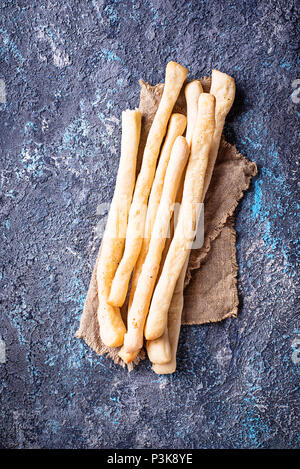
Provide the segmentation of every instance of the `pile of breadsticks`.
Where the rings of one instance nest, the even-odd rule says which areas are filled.
[[[120,162],[115,189],[101,246],[97,270],[97,279],[99,304],[97,314],[101,338],[104,344],[111,347],[121,347],[118,354],[127,364],[135,360],[146,339],[146,350],[156,373],[173,373],[176,368],[176,354],[183,306],[182,291],[190,250],[196,233],[200,207],[210,182],[219,147],[225,119],[232,105],[235,94],[234,78],[213,69],[210,93],[204,93],[200,81],[195,80],[184,85],[188,72],[183,66],[172,61],[167,64],[163,94],[149,132],[145,146],[140,170],[136,179],[136,163],[142,122],[140,110],[127,110],[122,113],[122,133]],[[187,107],[187,117],[182,114],[172,112],[183,84]],[[176,201],[181,203],[179,213],[171,238],[169,229]],[[119,311],[128,296],[127,328]]]

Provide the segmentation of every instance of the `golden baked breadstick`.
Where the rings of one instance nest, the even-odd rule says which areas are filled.
[[[208,165],[205,178],[203,197],[203,202],[210,183],[214,165],[217,157],[218,152],[225,119],[232,106],[235,95],[235,83],[233,78],[224,73],[214,70],[212,71],[212,80],[210,93],[214,94],[216,101],[215,119],[216,125],[212,143],[209,154]],[[172,358],[170,362],[166,364],[154,364],[151,369],[159,374],[166,374],[173,373],[176,369],[176,356],[179,336],[181,325],[181,318],[183,306],[183,296],[184,282],[188,261],[188,257],[186,262],[177,281],[175,289],[170,306],[168,316],[169,341],[171,350]],[[160,347],[161,353],[165,350],[169,348],[169,344],[164,342],[168,341],[168,337],[164,336],[157,340],[160,342],[155,347]]]
[[[145,327],[145,339],[152,340],[159,338],[164,332],[167,322],[168,312],[171,301],[177,280],[183,267],[194,239],[198,218],[198,211],[201,202],[204,185],[204,181],[210,147],[214,132],[215,126],[215,97],[207,93],[201,93],[198,102],[198,112],[196,125],[194,130],[190,157],[186,173],[181,207],[175,232],[163,268],[161,275],[154,292],[150,308]]]
[[[149,360],[153,363],[158,363],[163,364],[168,363],[171,359],[171,350],[168,333],[168,327],[166,324],[165,330],[163,335],[157,339],[153,340],[147,340],[145,344]],[[164,264],[169,248],[173,238],[174,232],[174,224],[176,227],[176,219],[175,208],[173,216],[170,225],[170,234],[166,241],[161,261],[157,278],[161,278],[160,277]],[[185,174],[185,170],[182,175],[179,187],[177,193],[175,205],[181,203],[182,197],[183,185]]]
[[[122,127],[121,154],[115,189],[106,227],[102,242],[100,256],[98,263],[97,274],[97,284],[99,304],[97,313],[100,331],[100,337],[105,345],[114,347],[122,345],[126,329],[120,314],[119,308],[112,307],[107,302],[112,280],[123,253],[124,248],[128,213],[132,197],[135,182],[136,160],[139,143],[141,126],[141,113],[137,110],[127,110],[122,113]]]
[[[127,364],[131,363],[137,356],[140,350],[138,350],[134,352],[127,352],[124,347],[125,346],[122,346],[118,354],[123,361]]]
[[[234,78],[220,71],[213,69],[212,72],[212,77],[210,93],[214,95],[216,99],[216,106],[215,117],[216,125],[213,139],[209,155],[206,178],[205,179],[205,184],[203,194],[203,202],[210,183],[214,167],[217,157],[221,138],[224,126],[225,119],[231,108],[235,98],[235,90],[236,90]]]
[[[162,96],[160,103],[149,132],[144,151],[141,169],[137,181],[131,206],[130,208],[124,253],[113,280],[109,299],[109,303],[114,306],[122,306],[125,300],[131,274],[138,258],[142,243],[145,223],[147,204],[149,195],[155,174],[156,164],[162,141],[166,132],[168,122],[173,108],[188,72],[186,68],[172,61],[167,64],[164,90]]]
[[[152,364],[164,364],[170,362],[172,357],[168,327],[167,323],[164,332],[162,336],[156,339],[152,340],[146,340],[146,348],[148,357]],[[162,257],[159,272],[157,278],[161,278],[160,277],[164,264],[169,248],[173,238],[174,232],[175,216],[172,217],[173,224],[170,225],[170,235],[167,239],[165,245],[164,251]],[[183,173],[179,188],[178,189],[176,200],[176,203],[181,203],[183,186],[184,178],[185,174]],[[180,191],[181,193],[180,199],[178,196]]]
[[[199,97],[203,90],[200,80],[195,80],[188,83],[185,87],[185,94],[187,106],[187,122],[186,139],[190,147],[191,146],[193,130],[196,122],[198,109],[198,101]]]
[[[142,241],[142,245],[137,262],[134,269],[130,290],[129,307],[131,306],[138,279],[142,269],[142,267],[148,251],[151,235],[154,224],[157,211],[162,194],[165,175],[167,167],[170,157],[172,148],[176,138],[181,135],[182,135],[186,127],[186,117],[182,114],[175,113],[171,115],[165,140],[161,152],[149,198],[145,225],[144,236]]]
[[[185,95],[187,107],[187,123],[186,138],[189,145],[191,147],[193,130],[197,119],[198,107],[198,100],[200,95],[203,91],[202,86],[199,80],[195,80],[185,85]],[[168,324],[167,322],[165,331],[163,335],[157,339],[153,340],[154,341],[148,340],[146,343],[147,354],[151,362],[157,364],[163,364],[168,363],[171,359],[171,347],[169,341]],[[182,179],[176,200],[181,203],[184,179]],[[176,294],[176,287],[173,298]]]
[[[172,350],[171,350],[169,334],[168,327],[165,328],[163,335],[157,339],[153,340],[149,340],[146,342],[146,346],[148,357],[152,364],[159,364],[161,365],[169,363],[172,358]]]
[[[169,225],[174,208],[175,199],[182,172],[186,164],[189,153],[189,147],[184,136],[177,137],[173,146],[169,163],[166,172],[162,195],[152,233],[148,252],[139,277],[131,307],[128,312],[127,329],[124,339],[124,348],[126,352],[133,352],[140,349],[143,344],[143,332],[145,321],[156,280],[164,247],[168,233]]]
[[[166,176],[162,174],[166,169],[165,165],[168,164],[173,144],[178,132],[183,133],[186,124],[186,120],[184,116],[180,114],[173,114],[171,117],[167,135],[160,157],[149,199],[147,217],[148,218],[149,207],[152,207],[151,214],[148,219],[153,217],[153,222],[148,225],[146,219],[145,233],[148,226],[149,230],[143,240],[143,243],[139,258],[134,270],[130,293],[129,305],[128,309],[130,309],[139,276],[145,259],[147,254],[152,230],[158,206],[155,211],[155,207],[160,201],[163,188],[163,182],[161,182],[161,178]],[[139,350],[132,352],[126,352],[123,345],[120,351],[119,355],[125,363],[129,364],[135,359],[139,352]],[[171,360],[171,351],[168,338],[165,339],[166,344],[162,344],[164,355],[164,363]],[[184,176],[184,171],[181,176],[180,189],[177,190],[176,200],[181,202]],[[171,239],[167,237],[159,271],[158,276],[159,277],[165,256],[165,251],[167,252]],[[143,247],[145,248],[143,259],[141,258]],[[169,349],[169,355],[165,358],[168,351]],[[156,341],[147,341],[151,343]],[[150,354],[152,349],[150,346]],[[157,357],[158,353],[154,356]],[[173,128],[174,132],[171,129]]]

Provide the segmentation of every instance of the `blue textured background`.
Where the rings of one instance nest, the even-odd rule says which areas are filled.
[[[298,177],[297,173],[300,85],[297,32],[296,0],[267,1],[199,1],[39,0],[23,1],[3,0],[1,4],[0,56],[1,182],[1,362],[0,446],[10,448],[292,448],[300,447],[298,438],[300,331],[296,290],[299,285],[296,277]],[[100,240],[98,232],[102,216],[98,208],[100,203],[111,200],[118,165],[120,142],[120,117],[122,109],[138,106],[140,77],[153,84],[163,81],[165,65],[172,58],[189,68],[191,78],[210,74],[212,66],[233,75],[237,84],[237,98],[226,124],[225,135],[246,157],[257,162],[259,170],[236,213],[240,308],[238,318],[215,324],[183,328],[180,339],[177,372],[171,376],[156,376],[146,360],[130,374],[103,357],[99,357],[81,341],[74,338]]]

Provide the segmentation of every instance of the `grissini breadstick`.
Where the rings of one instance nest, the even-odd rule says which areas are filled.
[[[120,351],[119,355],[125,363],[129,364],[135,359],[139,352],[139,350],[132,352],[126,352],[123,345]],[[169,362],[171,359],[171,353],[170,344],[168,339],[164,334],[164,343],[160,343],[160,348],[163,347],[163,351],[162,351],[164,359],[163,363]],[[161,263],[159,267],[158,278],[161,272],[162,268],[171,240],[171,236],[173,236],[173,233],[170,233],[170,237],[165,240],[165,247],[162,256]],[[181,201],[185,171],[183,171],[181,178],[180,185],[176,195],[176,201]],[[139,275],[142,269],[142,266],[147,255],[150,242],[151,233],[148,233],[149,237],[147,245],[147,250],[144,258],[142,263],[141,263]],[[155,184],[155,179],[153,185],[151,192],[149,200],[148,209],[150,204],[151,195],[154,187],[160,188],[160,184]],[[148,341],[149,343],[153,343],[153,347],[149,349],[152,350],[152,348],[155,354],[156,346],[155,341]],[[129,300],[129,309],[130,309],[134,295],[132,295],[132,301]],[[160,174],[159,168],[157,168],[155,178],[156,180],[157,174]],[[138,279],[138,276],[134,287],[134,291],[135,291]],[[161,198],[161,192],[159,195],[158,206]],[[157,211],[157,209],[154,215],[154,209],[151,215],[155,216]],[[157,201],[154,195],[153,199],[156,203]],[[131,285],[131,294],[134,285]],[[166,329],[166,335],[168,332],[167,327]],[[163,155],[161,153],[160,161]],[[159,352],[154,356],[157,357]],[[172,229],[173,225],[169,227]],[[162,192],[163,187],[161,187]],[[148,217],[148,211],[147,214]]]
[[[151,361],[149,353],[153,350],[154,357],[158,357],[160,352],[162,361],[159,363],[168,363],[171,359],[171,350],[169,340],[167,336],[168,330],[167,327],[164,335],[159,339],[152,341],[146,341],[146,347],[149,359]],[[173,235],[174,231],[174,212],[172,218],[170,222],[170,231],[169,236],[165,239],[165,246],[163,251],[160,265],[157,278],[159,278]],[[124,347],[122,347],[120,351],[119,356],[128,364],[132,362],[136,357],[139,351],[131,352],[125,352]],[[176,202],[181,202],[182,194],[185,169],[182,174],[180,184],[177,193],[176,198]],[[152,348],[150,345],[150,352],[148,350],[148,344],[153,344]],[[155,344],[160,341],[160,344]],[[176,203],[175,204],[175,211],[176,209]],[[162,341],[162,337],[165,339]],[[129,305],[133,304],[131,302]],[[147,250],[148,253],[148,247]]]
[[[141,113],[137,110],[127,110],[122,113],[122,127],[121,154],[115,189],[106,227],[102,242],[100,256],[98,263],[97,274],[97,283],[99,304],[97,314],[100,331],[100,337],[105,345],[114,347],[122,345],[126,329],[121,316],[119,308],[112,307],[107,301],[111,285],[116,269],[122,257],[124,248],[128,213],[132,197],[135,181],[136,162],[140,136],[141,124]]]
[[[209,156],[208,166],[205,178],[203,200],[204,201],[206,193],[210,183],[214,165],[217,157],[218,152],[225,119],[232,106],[235,95],[235,83],[233,78],[217,70],[213,70],[212,74],[211,93],[216,97],[216,107],[215,116],[216,126]],[[183,306],[183,297],[184,281],[188,262],[188,258],[182,270],[177,282],[170,306],[168,321],[169,337],[162,337],[160,345],[161,350],[166,350],[170,345],[172,358],[169,363],[163,364],[158,364],[154,363],[152,367],[153,371],[158,374],[168,374],[173,373],[176,369],[176,356],[179,336],[181,325],[181,318]],[[169,344],[164,343],[169,339]]]
[[[187,106],[187,122],[186,139],[190,147],[191,145],[193,132],[197,117],[198,107],[198,100],[200,95],[203,91],[202,85],[199,80],[195,80],[188,83],[185,87],[185,95]]]
[[[170,157],[172,148],[175,141],[178,136],[182,135],[186,127],[187,118],[183,114],[175,113],[171,115],[165,140],[161,152],[149,198],[145,225],[144,236],[142,243],[141,250],[136,264],[133,273],[130,291],[129,308],[130,309],[139,276],[148,251],[152,231],[163,188],[164,180],[166,171]]]
[[[163,190],[152,233],[148,252],[139,277],[131,307],[128,312],[127,329],[124,339],[124,349],[128,352],[133,352],[140,349],[143,344],[143,333],[145,321],[156,280],[163,251],[168,233],[169,224],[174,208],[175,199],[182,172],[186,164],[189,153],[189,147],[184,136],[177,137],[173,146],[169,163],[166,172]]]
[[[206,178],[205,179],[205,184],[203,194],[203,202],[209,185],[210,183],[214,167],[217,157],[225,121],[225,119],[231,108],[235,98],[235,90],[236,90],[234,78],[220,71],[213,69],[212,72],[212,77],[210,93],[214,95],[216,99],[216,113],[215,118],[216,122],[216,126],[212,143],[209,155]]]
[[[198,109],[198,103],[199,97],[203,90],[202,86],[199,80],[195,80],[188,83],[185,87],[185,94],[187,109],[187,121],[186,138],[189,145],[191,148],[193,130],[197,119]],[[164,364],[169,362],[172,357],[168,328],[169,318],[163,335],[157,339],[153,340],[148,340],[146,343],[146,348],[148,356],[151,362],[157,364]],[[181,203],[185,173],[183,176],[180,185],[180,190],[178,190],[176,200]],[[178,289],[176,285],[170,308],[170,310],[175,296],[180,301],[177,291]],[[176,302],[175,307],[176,313],[179,306]],[[169,238],[167,242],[171,241]]]
[[[204,187],[204,181],[210,147],[214,132],[215,126],[215,97],[208,93],[201,93],[198,102],[198,112],[196,125],[194,130],[190,157],[185,177],[182,201],[177,224],[174,235],[163,268],[162,272],[155,289],[145,327],[145,338],[148,340],[156,339],[163,335],[167,322],[168,312],[175,286],[185,262],[192,244],[197,226],[198,215]]]
[[[129,213],[128,226],[126,234],[126,241],[123,257],[119,265],[112,283],[109,299],[109,303],[114,306],[122,306],[126,297],[129,282],[132,271],[136,263],[141,248],[145,222],[147,204],[149,195],[155,174],[156,164],[162,141],[166,132],[168,122],[173,108],[188,72],[186,68],[172,61],[167,64],[166,71],[165,85],[161,100],[148,135],[144,151],[141,169],[137,181]]]
[[[165,327],[163,335],[157,339],[146,341],[146,348],[148,356],[152,364],[159,364],[161,365],[169,363],[172,358],[172,352],[170,344],[169,331],[168,327]],[[175,291],[174,293],[173,297],[175,295]]]
[[[153,363],[157,363],[164,364],[169,362],[172,357],[168,333],[168,327],[166,324],[165,330],[162,336],[157,339],[153,340],[147,340],[145,344],[149,360]],[[185,170],[182,175],[179,187],[177,193],[174,213],[170,225],[170,234],[166,241],[163,253],[157,278],[159,278],[161,274],[168,251],[173,238],[174,232],[174,224],[176,227],[176,215],[175,211],[177,207],[176,208],[176,204],[180,204],[182,197],[183,185],[185,174]]]

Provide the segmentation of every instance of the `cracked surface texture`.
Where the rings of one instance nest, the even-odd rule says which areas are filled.
[[[300,348],[299,303],[296,292],[299,285],[296,275],[298,236],[297,214],[299,195],[297,188],[298,125],[300,108],[300,85],[297,30],[297,2],[292,0],[272,2],[254,0],[186,1],[57,0],[3,0],[1,4],[0,57],[1,250],[0,279],[1,310],[0,325],[0,447],[9,448],[299,448],[297,429]],[[103,224],[102,204],[111,200],[119,160],[121,111],[139,104],[139,77],[153,84],[163,81],[165,65],[171,58],[189,68],[189,78],[202,77],[216,68],[235,76],[238,95],[226,123],[225,136],[248,159],[257,161],[259,173],[236,211],[238,278],[240,305],[238,318],[215,324],[182,327],[178,355],[178,370],[173,376],[156,376],[146,360],[130,374],[104,357],[99,357],[75,337]]]

